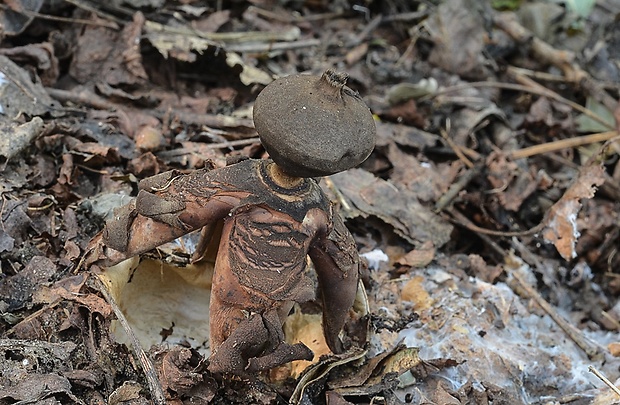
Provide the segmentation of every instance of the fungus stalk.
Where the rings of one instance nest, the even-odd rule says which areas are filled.
[[[303,181],[303,177],[292,176],[286,173],[280,166],[275,163],[271,163],[267,168],[269,174],[274,183],[283,188],[290,189],[294,188],[300,185]]]

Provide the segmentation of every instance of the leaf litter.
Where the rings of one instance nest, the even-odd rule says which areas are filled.
[[[0,14],[7,23],[1,52],[2,158],[0,229],[0,403],[260,403],[415,403],[422,404],[557,403],[596,404],[620,403],[620,397],[590,370],[595,370],[617,384],[620,308],[618,199],[620,195],[617,132],[618,102],[617,1],[602,1],[577,13],[545,1],[533,1],[504,12],[499,2],[448,1],[444,2],[295,2],[282,5],[260,0],[206,4],[194,2],[52,3],[9,1]],[[331,356],[324,347],[317,304],[296,308],[287,322],[287,339],[306,338],[317,355],[313,363],[280,366],[250,381],[224,379],[208,372],[208,333],[209,261],[190,264],[198,235],[188,235],[102,275],[103,284],[80,264],[87,245],[116,207],[127,203],[138,191],[138,180],[172,169],[191,171],[211,162],[222,168],[228,160],[266,157],[251,122],[251,105],[261,88],[277,77],[300,72],[319,73],[329,67],[349,72],[349,86],[358,91],[374,112],[378,130],[377,148],[361,167],[324,179],[322,185],[344,218],[369,266],[361,273],[367,298],[346,333],[369,342],[360,352]]]

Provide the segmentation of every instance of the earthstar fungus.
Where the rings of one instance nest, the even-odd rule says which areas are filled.
[[[334,353],[343,353],[346,345],[339,337],[356,296],[359,274],[359,257],[354,240],[338,214],[313,177],[332,174],[356,166],[366,159],[374,147],[375,127],[372,115],[358,94],[345,85],[346,75],[328,70],[321,76],[295,75],[273,81],[259,94],[254,107],[254,121],[261,140],[272,159],[260,160],[249,159],[221,168],[204,168],[187,174],[171,171],[141,180],[137,197],[128,204],[117,209],[100,234],[91,241],[86,263],[103,269],[195,230],[202,229],[200,246],[210,246],[213,238],[217,247],[210,308],[210,341],[212,353],[208,363],[210,371],[241,375],[271,368],[295,360],[311,360],[314,354],[303,343],[289,344],[284,341],[283,322],[294,304],[315,299],[315,288],[307,272],[307,256],[312,260],[317,274],[323,307],[323,329],[328,346]]]
[[[285,171],[293,176],[304,177],[313,177],[330,175],[356,166],[365,160],[373,150],[375,142],[375,124],[371,113],[359,95],[345,85],[347,78],[346,74],[327,70],[322,76],[294,75],[277,80],[269,85],[258,95],[254,107],[254,122],[262,143],[272,159]]]

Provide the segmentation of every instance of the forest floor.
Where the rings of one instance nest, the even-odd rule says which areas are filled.
[[[0,404],[179,404],[202,403],[227,404],[605,404],[620,403],[620,391],[613,385],[620,377],[620,141],[620,2],[616,0],[580,1],[459,0],[443,1],[306,1],[81,0],[12,0],[0,5],[2,40],[0,48],[0,195]],[[139,180],[173,169],[188,173],[209,163],[221,168],[232,157],[266,158],[252,122],[252,105],[258,93],[274,79],[296,73],[319,74],[329,68],[349,74],[348,85],[360,94],[375,116],[378,143],[362,166],[320,180],[351,231],[364,262],[360,308],[369,324],[368,345],[338,356],[325,355],[312,365],[295,363],[247,379],[222,377],[208,372],[208,304],[212,264],[188,265],[195,234],[98,276],[81,264],[86,248],[114,210],[136,196]],[[303,339],[320,355],[323,348],[319,315],[299,316],[299,307],[286,323],[287,339]]]

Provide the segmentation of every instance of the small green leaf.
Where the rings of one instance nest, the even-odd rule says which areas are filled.
[[[566,0],[566,4],[569,9],[577,14],[581,17],[585,18],[589,16],[595,4],[596,0]]]
[[[517,10],[520,6],[522,1],[520,0],[492,0],[491,3],[492,7],[497,10],[506,11],[512,11]],[[574,1],[578,1],[580,0],[576,0]]]
[[[586,108],[596,114],[604,120],[609,123],[610,126],[606,126],[598,121],[594,120],[587,115],[581,114],[575,119],[576,127],[579,132],[600,132],[609,131],[615,121],[613,113],[603,105],[589,96],[586,100]]]

